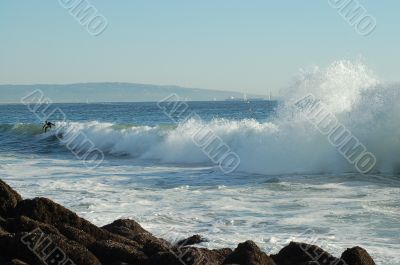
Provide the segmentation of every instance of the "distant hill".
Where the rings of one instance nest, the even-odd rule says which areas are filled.
[[[141,84],[129,83],[80,83],[78,84],[52,85],[47,84],[31,85],[0,85],[0,103],[19,103],[20,99],[36,89],[43,91],[44,95],[56,103],[100,102],[147,102],[158,101],[173,93],[179,95],[183,100],[190,101],[206,101],[244,98],[242,93],[225,91],[201,89],[179,87],[177,86],[165,86]],[[247,94],[247,98],[259,98],[263,96],[257,95]]]

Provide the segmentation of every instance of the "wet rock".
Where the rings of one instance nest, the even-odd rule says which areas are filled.
[[[33,198],[35,199],[30,199],[19,202],[13,212],[13,216],[20,216],[24,215],[34,220],[51,225],[58,229],[62,229],[66,225],[70,226],[83,231],[96,239],[101,240],[110,239],[110,233],[99,228],[88,221],[80,217],[73,212],[58,204],[48,199],[44,198]]]
[[[236,249],[224,260],[223,264],[230,264],[251,265],[276,265],[274,261],[265,253],[261,251],[257,245],[252,241],[247,241],[243,243],[240,243]]]
[[[102,228],[108,231],[128,238],[137,236],[150,234],[150,233],[140,226],[140,224],[133,220],[129,219],[117,219],[119,220],[115,220],[113,223],[103,226]]]
[[[176,244],[176,246],[180,247],[193,245],[198,244],[203,242],[207,242],[207,240],[199,235],[194,235],[190,237],[179,241]]]
[[[67,263],[67,260],[73,261],[76,265],[101,265],[97,258],[84,247],[75,242],[67,240],[63,237],[56,235],[48,235],[37,230],[30,233],[23,232],[0,236],[0,248],[7,258],[24,260],[29,261],[29,264],[49,264],[51,260],[63,260]]]
[[[28,233],[20,233],[14,234],[0,235],[0,247],[1,253],[3,260],[9,262],[14,259],[25,260],[29,260],[29,264],[38,264],[42,265],[43,264],[27,246],[22,243],[21,238]]]
[[[328,265],[335,264],[342,265],[341,261],[322,249],[317,246],[303,243],[295,242],[291,242],[288,246],[284,247],[279,253],[275,255],[270,255],[277,265],[293,265],[302,264],[302,263],[311,265],[310,261],[311,262],[316,262],[321,265]]]
[[[8,216],[10,211],[15,208],[18,203],[18,202],[22,201],[22,197],[8,185],[0,179],[0,216],[6,217]]]
[[[147,257],[144,253],[133,247],[109,240],[104,241],[100,241],[96,242],[89,247],[92,253],[94,253],[100,260],[104,264],[110,264],[114,262],[124,262],[136,264],[143,264],[147,261]]]
[[[167,252],[160,252],[153,256],[149,260],[148,265],[180,265],[184,264],[189,265],[221,265],[227,256],[232,253],[232,249],[227,249],[211,250],[200,248],[175,248]]]
[[[173,246],[168,242],[154,236],[139,225],[136,221],[129,219],[119,219],[110,224],[103,226],[102,228],[110,232],[124,237],[130,240],[135,241],[145,254],[149,256],[153,255],[159,252],[167,252]]]
[[[371,257],[366,250],[362,248],[357,246],[346,250],[342,255],[341,258],[343,260],[348,264],[346,265],[375,265],[375,263]]]
[[[67,238],[76,242],[78,242],[84,246],[87,247],[92,244],[96,241],[96,239],[85,232],[81,230],[68,225],[64,225],[66,226],[60,227],[60,233],[61,233]]]
[[[8,231],[12,233],[25,232],[30,232],[38,228],[40,228],[44,233],[48,234],[52,234],[62,236],[58,230],[54,227],[50,225],[33,220],[28,217],[24,216],[18,216],[20,217],[13,218],[9,218],[5,220],[1,221],[0,219],[0,225],[2,226]]]

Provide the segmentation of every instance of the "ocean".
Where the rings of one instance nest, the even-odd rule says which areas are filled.
[[[399,91],[397,87],[374,84],[359,71],[349,73],[353,81],[349,83],[348,74],[339,79],[341,68],[337,66],[333,82],[326,79],[332,75],[317,73],[312,77],[299,77],[316,88],[307,92],[319,99],[330,112],[376,159],[376,163],[370,171],[363,173],[330,142],[328,137],[297,109],[290,107],[292,100],[261,101],[186,102],[186,113],[197,114],[196,118],[164,111],[156,102],[136,103],[49,104],[49,109],[60,109],[66,115],[64,120],[51,119],[57,125],[43,135],[41,110],[30,111],[31,105],[17,104],[0,104],[0,177],[26,198],[41,196],[49,198],[65,206],[97,225],[105,225],[119,218],[133,218],[155,235],[174,241],[195,234],[201,234],[209,240],[201,245],[208,248],[233,247],[248,239],[254,240],[266,253],[274,253],[293,240],[317,244],[336,256],[349,247],[359,245],[368,250],[378,264],[400,265],[400,193],[399,162],[400,146]],[[193,136],[205,128],[241,160],[229,173],[222,167],[217,159],[195,142]],[[100,163],[89,164],[79,158],[80,151],[84,150],[86,145],[80,146],[75,137],[83,134],[105,157]],[[294,99],[308,95],[289,88],[287,93]]]

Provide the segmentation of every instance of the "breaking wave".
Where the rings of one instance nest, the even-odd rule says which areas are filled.
[[[278,110],[274,119],[268,122],[262,122],[250,119],[236,120],[217,119],[206,121],[192,119],[174,126],[157,126],[121,125],[94,121],[90,122],[57,122],[57,131],[64,135],[60,140],[62,144],[72,140],[74,135],[84,134],[104,153],[117,156],[122,155],[140,159],[156,160],[165,163],[188,164],[213,164],[208,156],[193,140],[194,135],[205,128],[219,137],[240,159],[239,171],[252,173],[269,174],[334,173],[356,172],[354,165],[348,162],[328,140],[326,135],[321,134],[299,110],[293,107],[293,103],[310,93],[321,102],[377,159],[374,171],[393,173],[398,171],[400,160],[400,105],[399,86],[383,84],[362,64],[345,61],[337,61],[325,69],[315,68],[306,71],[302,70],[289,86],[281,91],[283,102]],[[40,126],[27,124],[1,125],[0,132],[11,131],[36,135],[42,131]]]

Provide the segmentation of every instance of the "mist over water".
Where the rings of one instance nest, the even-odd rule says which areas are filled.
[[[268,252],[275,251],[308,229],[314,229],[322,245],[335,254],[352,245],[367,247],[379,264],[399,264],[399,213],[400,123],[399,86],[382,82],[364,64],[338,60],[325,68],[302,70],[281,92],[281,102],[188,102],[190,110],[202,117],[174,123],[153,103],[73,104],[56,104],[66,113],[67,121],[55,121],[57,129],[43,135],[40,121],[22,105],[0,105],[0,176],[27,197],[45,196],[65,205],[97,224],[104,224],[120,217],[134,218],[153,232],[171,239],[197,233],[206,235],[211,241],[205,244],[210,247],[231,247],[247,239],[253,239]],[[363,175],[346,159],[295,105],[301,99],[311,94],[376,157],[376,164],[370,174]],[[234,173],[225,175],[193,141],[193,135],[203,128],[207,128],[221,138],[240,158],[240,165]],[[87,170],[67,147],[75,136],[84,133],[105,155],[105,160],[97,170]]]

